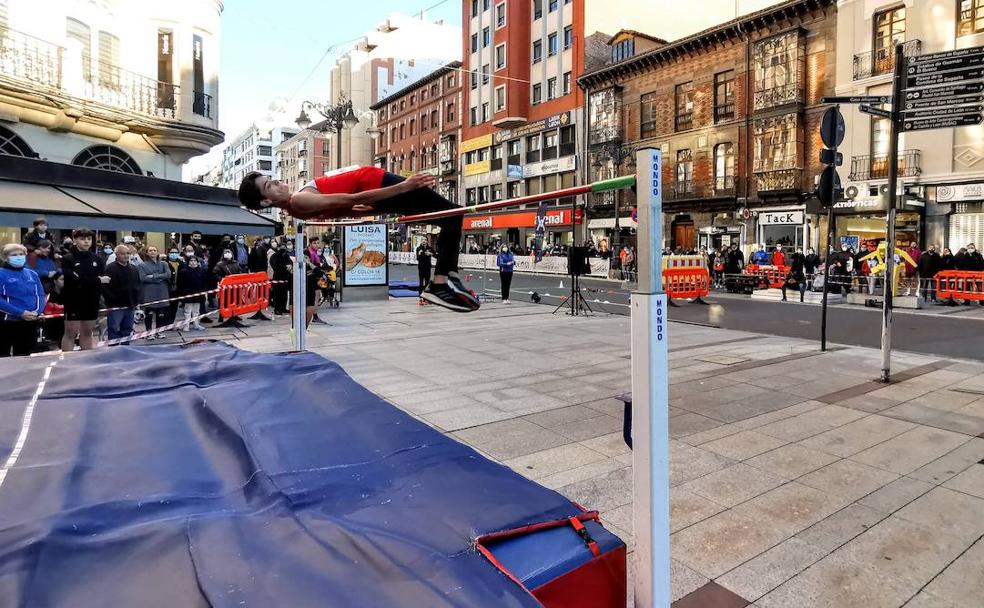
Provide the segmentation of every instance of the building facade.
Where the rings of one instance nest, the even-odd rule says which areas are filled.
[[[182,164],[192,157],[203,154],[224,139],[218,128],[218,70],[221,0],[179,0],[169,3],[64,1],[39,3],[28,0],[4,0],[0,14],[3,52],[0,61],[0,136],[10,152],[58,162],[180,180]]]
[[[287,139],[281,143],[274,146],[275,164],[275,176],[290,187],[292,191],[297,191],[306,183],[331,171],[333,167],[331,160],[330,140],[322,135],[310,130],[304,130]]]
[[[374,164],[396,174],[407,176],[417,173],[429,173],[438,177],[438,191],[451,201],[458,202],[457,146],[461,136],[461,62],[454,61],[402,89],[382,99],[371,107],[376,113],[380,134],[376,141]]]
[[[419,80],[436,69],[460,58],[460,28],[443,22],[430,22],[423,16],[411,17],[393,13],[374,30],[370,32],[337,60],[331,70],[330,99],[333,105],[349,99],[360,122],[352,129],[343,129],[341,133],[341,156],[335,160],[333,168],[372,164],[375,156],[373,138],[366,130],[377,126],[374,122],[375,116],[369,108],[381,100]],[[333,150],[337,149],[335,142],[336,134],[329,133]]]
[[[271,177],[276,177],[277,171],[274,148],[298,134],[300,129],[293,127],[271,126],[260,126],[253,124],[231,140],[223,150],[222,167],[223,188],[238,189],[240,183],[247,173],[256,171]],[[259,212],[275,222],[280,220],[279,209],[270,207]]]
[[[896,238],[898,246],[913,243],[922,249],[931,244],[956,250],[970,243],[984,241],[984,126],[906,132],[900,137],[898,169],[903,192],[897,212]],[[838,48],[850,50],[837,56],[837,94],[842,95],[891,95],[895,63],[894,46],[901,43],[906,55],[916,55],[984,45],[984,5],[970,0],[915,0],[903,2],[845,0],[839,3]],[[847,131],[842,150],[845,160],[841,172],[847,198],[834,206],[836,239],[853,244],[878,242],[884,239],[887,207],[889,127],[888,120],[862,114],[853,106],[842,106]]]
[[[791,0],[738,18],[705,31],[665,44],[650,37],[653,48],[639,53],[637,32],[612,38],[613,63],[578,80],[587,93],[588,135],[585,154],[590,160],[592,180],[633,172],[634,151],[646,147],[658,147],[664,155],[664,246],[686,250],[702,246],[715,247],[737,243],[747,252],[756,244],[796,247],[818,246],[827,226],[813,194],[815,176],[819,174],[819,122],[824,109],[820,98],[833,94],[835,78],[836,6],[834,0]],[[629,239],[634,223],[627,212],[635,203],[622,194],[595,197],[589,209],[595,238]]]

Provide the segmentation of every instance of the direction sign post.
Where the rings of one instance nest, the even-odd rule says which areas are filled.
[[[866,114],[877,116],[883,118],[891,118],[891,112],[880,108],[876,108],[868,105],[859,105],[859,111]]]

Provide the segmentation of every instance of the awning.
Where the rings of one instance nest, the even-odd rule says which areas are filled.
[[[615,226],[615,218],[598,218],[596,219],[589,220],[587,227],[589,229],[613,229]],[[622,228],[634,227],[638,224],[631,217],[627,216],[619,220],[619,227]]]
[[[206,234],[237,233],[252,235],[274,235],[275,223],[240,207],[230,204],[174,199],[103,191],[0,180],[0,226],[29,226],[37,216],[44,215],[53,229],[68,229],[82,227],[106,231],[178,232],[185,233],[198,230]]]

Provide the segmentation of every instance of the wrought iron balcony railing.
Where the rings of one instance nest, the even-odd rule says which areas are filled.
[[[733,103],[727,103],[715,105],[714,110],[714,115],[716,123],[735,119],[735,104]]]
[[[623,140],[624,132],[622,126],[612,125],[607,126],[593,126],[590,131],[589,138],[589,144],[593,145]]]
[[[889,164],[887,155],[863,155],[852,157],[849,177],[850,181],[863,181],[888,178]],[[921,149],[911,149],[901,152],[898,161],[898,177],[913,177],[921,174]]]
[[[754,90],[754,110],[760,110],[781,106],[793,103],[803,103],[805,98],[804,88],[802,82],[791,82],[787,84],[772,86],[772,87]]]
[[[14,30],[4,29],[0,35],[0,75],[28,81],[37,85],[58,88],[62,87],[62,72],[64,48],[48,42]]]
[[[758,192],[768,192],[792,190],[797,190],[800,185],[802,169],[782,169],[755,174],[756,182],[756,188]]]
[[[714,181],[714,193],[719,196],[732,195],[736,192],[736,185],[737,181],[735,176],[731,175],[717,176]]]
[[[193,112],[198,115],[207,118],[212,118],[212,107],[213,99],[211,95],[200,91],[194,91]]]
[[[85,96],[89,99],[137,112],[168,118],[174,118],[179,87],[173,84],[162,82],[124,69],[111,63],[100,60],[96,60],[91,62],[92,70],[91,78],[85,81],[83,88]],[[83,55],[83,65],[90,59]]]
[[[664,193],[670,200],[683,200],[693,198],[696,190],[694,180],[676,180],[673,185],[673,187],[664,191]]]
[[[895,53],[894,47],[881,48],[853,55],[853,79],[858,80],[893,72],[895,67]],[[910,57],[919,54],[921,50],[921,40],[915,39],[903,42],[903,52],[906,57]]]

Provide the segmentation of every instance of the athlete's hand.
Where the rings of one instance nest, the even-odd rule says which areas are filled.
[[[417,174],[406,179],[403,183],[407,190],[412,190],[425,187],[432,187],[436,185],[437,181],[436,176],[425,174]]]

